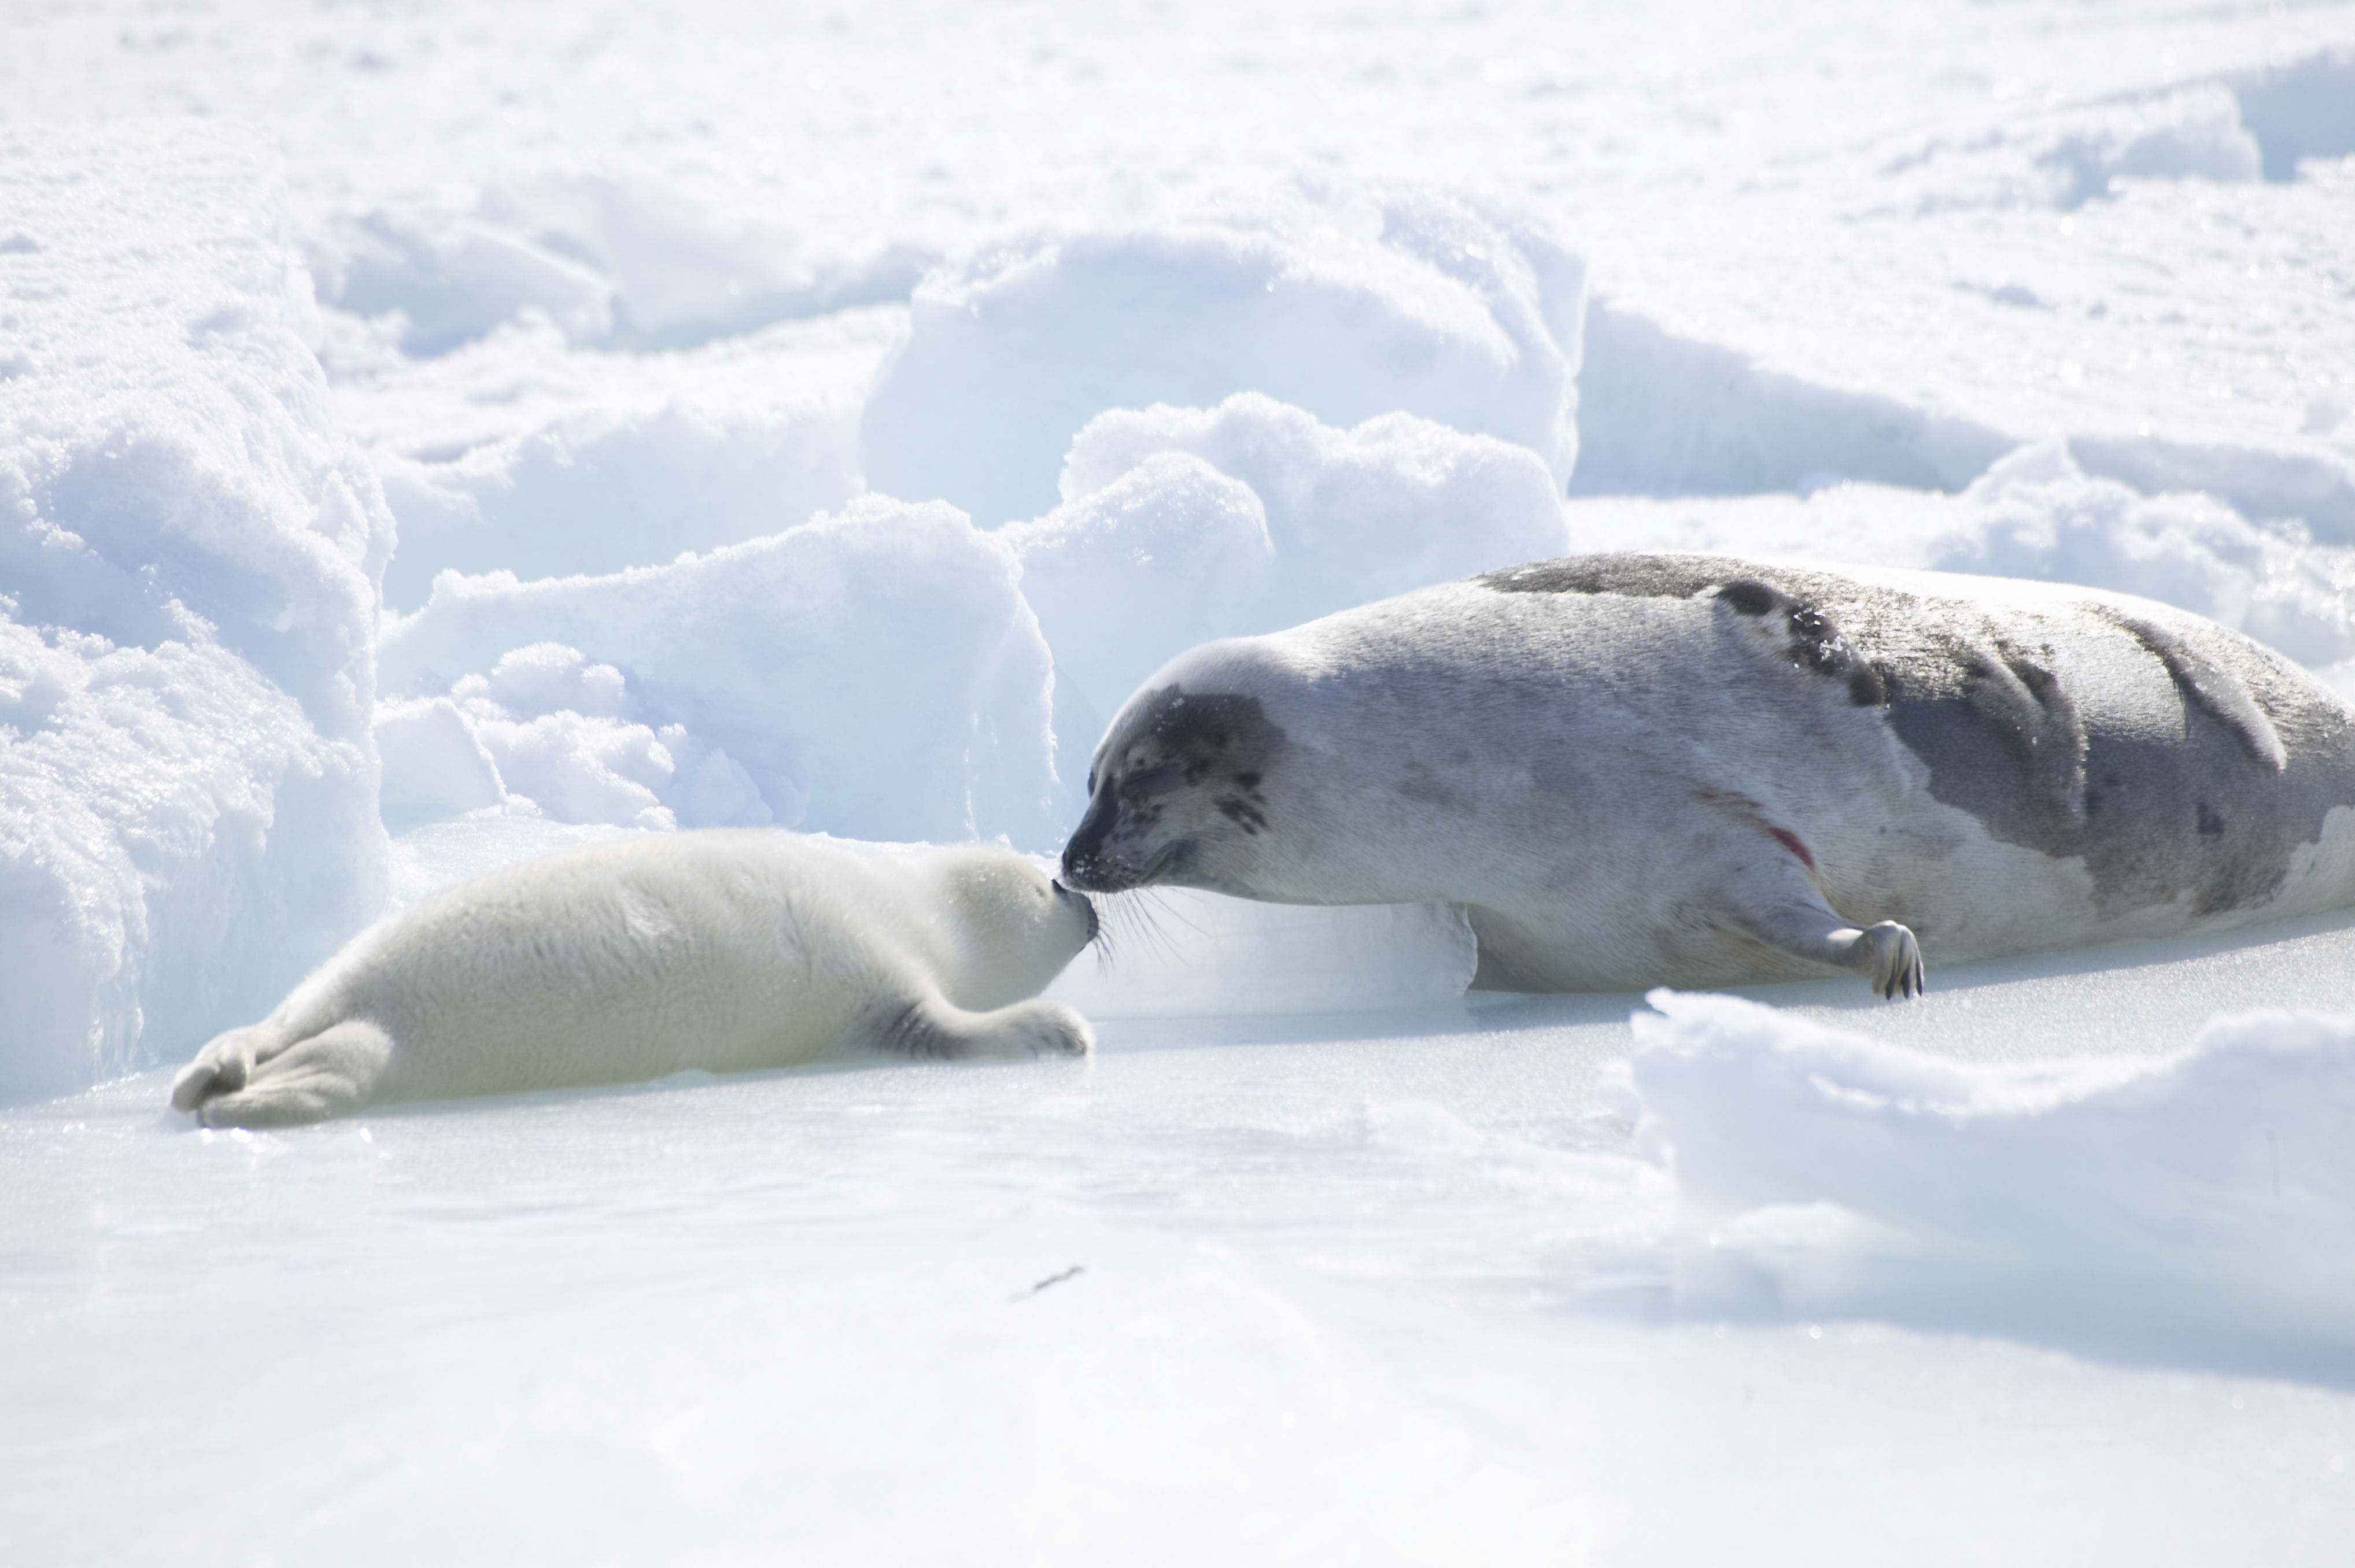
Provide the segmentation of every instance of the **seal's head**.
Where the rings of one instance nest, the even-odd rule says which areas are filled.
[[[1038,993],[1098,934],[1098,919],[1091,901],[1015,853],[994,845],[970,844],[933,850],[939,863],[941,896],[954,917],[947,927],[956,934],[943,990],[960,1006],[985,1012]]]
[[[1143,690],[1124,707],[1095,754],[1088,810],[1062,853],[1064,880],[1088,892],[1116,892],[1163,883],[1227,891],[1245,885],[1241,871],[1254,856],[1253,842],[1271,827],[1268,778],[1281,765],[1287,739],[1255,696],[1193,690],[1176,683]]]

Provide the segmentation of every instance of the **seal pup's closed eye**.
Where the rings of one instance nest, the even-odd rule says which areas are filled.
[[[1885,998],[1920,991],[1925,954],[1954,960],[2216,928],[2355,904],[2355,723],[2339,699],[2296,665],[2238,634],[2164,605],[2086,589],[1934,573],[1809,570],[1693,556],[1602,555],[1529,564],[1408,594],[1270,635],[1207,644],[1174,659],[1124,705],[1096,749],[1088,810],[1062,855],[1066,881],[1092,893],[1167,883],[1284,903],[1461,903],[1480,942],[1479,986],[1529,991],[1713,986],[1855,971]]]
[[[218,1036],[176,1076],[171,1100],[209,1125],[261,1126],[316,1120],[375,1104],[655,1078],[687,1068],[725,1071],[792,1065],[847,1047],[928,1059],[1084,1055],[1093,1034],[1076,1011],[1037,995],[1098,932],[1092,902],[1007,850],[983,845],[885,849],[768,831],[666,833],[592,845],[513,865],[455,885],[368,928],[306,980],[262,1022]]]

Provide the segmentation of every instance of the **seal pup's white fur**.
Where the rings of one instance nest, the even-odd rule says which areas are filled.
[[[691,1068],[727,1071],[794,1065],[848,1046],[933,1058],[1085,1054],[1093,1042],[1087,1022],[1067,1005],[1036,997],[1096,930],[1089,902],[1002,847],[878,847],[755,829],[658,834],[586,846],[506,867],[452,886],[370,927],[297,987],[265,1021],[214,1038],[176,1078],[171,1103],[213,1125],[261,1126],[319,1120],[372,1104],[648,1079]]]
[[[2200,618],[2148,601],[2077,588],[1930,573],[1812,571],[1706,556],[1603,555],[1538,563],[1421,590],[1273,634],[1202,645],[1164,666],[1114,718],[1095,755],[1089,810],[1063,853],[1065,880],[1092,893],[1167,882],[1283,903],[1460,903],[1480,943],[1479,986],[1522,991],[1708,986],[1857,971],[1885,997],[1919,990],[1923,951],[1952,960],[2222,927],[2355,904],[2355,724],[2337,696],[2285,658]]]

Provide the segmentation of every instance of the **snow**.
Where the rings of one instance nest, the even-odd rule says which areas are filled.
[[[12,1561],[1313,1561],[2339,1562],[2355,1532],[2355,1165],[2348,1155],[2355,917],[2331,915],[2222,938],[1944,968],[1902,1009],[1833,980],[1713,997],[1468,998],[1469,932],[1450,909],[1291,909],[1178,893],[1111,902],[1108,943],[1056,983],[1100,1025],[1091,1064],[972,1071],[889,1064],[431,1107],[265,1137],[190,1132],[162,1115],[167,1067],[276,996],[371,916],[475,871],[570,842],[726,822],[1054,851],[1075,817],[1101,725],[1172,653],[1437,579],[1572,549],[1675,548],[2030,577],[2145,593],[2233,624],[2355,692],[2354,6],[1866,7],[1443,5],[696,7],[96,2],[12,12],[0,60],[0,1553]]]
[[[2161,1059],[1965,1065],[1796,1020],[1740,999],[1654,993],[1655,1012],[1636,1014],[1633,1081],[1648,1120],[1639,1135],[1660,1144],[1676,1176],[1683,1241],[1675,1293],[1699,1310],[1853,1317],[2003,1331],[2132,1356],[2197,1356],[2296,1375],[2344,1375],[2355,1340],[2355,1171],[2342,1146],[2355,1109],[2355,1021],[2266,1011],[2216,1019],[2183,1054]]]
[[[1049,651],[1018,585],[1019,566],[1008,547],[940,502],[911,505],[870,494],[837,514],[771,536],[607,576],[518,580],[513,573],[440,576],[423,609],[385,625],[378,649],[384,694],[410,704],[446,701],[502,775],[505,806],[522,799],[559,820],[651,827],[770,824],[883,840],[1007,835],[1027,845],[1056,838]],[[448,724],[395,732],[440,747]],[[416,708],[394,705],[389,720],[401,725]],[[395,758],[394,767],[424,767],[414,755]]]
[[[316,315],[306,279],[271,225],[267,169],[197,131],[159,141],[156,125],[9,134],[0,170],[7,297],[0,319],[0,1097],[54,1096],[184,1052],[272,1000],[382,905],[386,872],[371,730],[375,584],[391,547],[391,523],[364,454],[335,427],[325,379],[304,338]]]
[[[907,498],[945,497],[987,524],[1036,514],[1052,502],[1055,465],[1080,428],[1102,410],[1164,404],[1203,407],[1238,391],[1259,391],[1345,426],[1402,408],[1465,430],[1509,438],[1543,458],[1558,479],[1568,479],[1577,453],[1574,386],[1585,284],[1581,263],[1537,224],[1420,191],[1359,194],[1308,187],[1268,197],[1269,211],[1195,215],[1141,229],[1054,234],[993,246],[929,274],[912,295],[911,333],[872,388],[861,431],[862,465],[871,485]]]

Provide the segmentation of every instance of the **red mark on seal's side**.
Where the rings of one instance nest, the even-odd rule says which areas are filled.
[[[1809,852],[1800,839],[1794,833],[1779,828],[1768,829],[1771,835],[1798,858],[1812,874],[1815,871],[1815,863]]]

